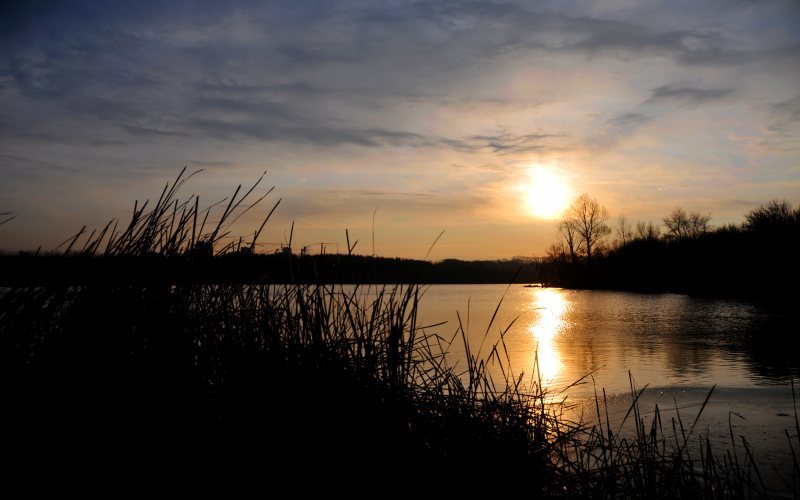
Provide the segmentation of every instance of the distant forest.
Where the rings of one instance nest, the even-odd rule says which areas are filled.
[[[710,295],[795,300],[798,296],[798,280],[800,276],[800,209],[783,200],[774,200],[748,212],[743,223],[711,227],[709,215],[678,208],[662,219],[663,225],[650,222],[632,224],[623,217],[618,218],[613,228],[605,209],[586,195],[582,195],[573,205],[559,225],[559,241],[549,248],[547,263],[542,270],[544,281],[551,285],[579,288],[594,288],[648,291],[671,291]],[[616,240],[609,242],[612,233],[616,233]]]
[[[250,254],[246,252],[230,252],[220,256],[200,255],[167,256],[159,255],[141,256],[45,255],[26,253],[0,256],[0,286],[109,284],[118,283],[258,283],[318,283],[341,284],[360,283],[414,284],[523,283],[539,281],[542,260],[517,258],[509,260],[485,261],[468,261],[448,259],[439,262],[394,258],[336,254],[300,255],[282,252],[270,254]]]

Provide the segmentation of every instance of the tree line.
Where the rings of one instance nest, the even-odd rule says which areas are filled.
[[[302,254],[233,252],[218,256],[196,254],[172,256],[153,255],[129,257],[125,256],[101,256],[74,254],[43,254],[22,252],[18,254],[0,254],[0,287],[27,286],[120,284],[135,283],[149,285],[192,283],[231,283],[366,284],[438,284],[527,283],[540,281],[539,272],[541,261],[519,258],[504,260],[471,261],[451,259],[435,262],[419,260],[346,254]]]
[[[747,212],[742,223],[712,227],[710,214],[678,207],[658,222],[632,222],[623,215],[612,221],[608,210],[595,199],[584,193],[573,202],[558,225],[558,240],[547,249],[547,263],[543,271],[547,282],[552,285],[572,287],[673,291],[759,297],[798,296],[792,288],[788,293],[782,285],[790,283],[793,287],[800,275],[796,254],[800,237],[800,204],[796,207],[785,200],[772,200]]]

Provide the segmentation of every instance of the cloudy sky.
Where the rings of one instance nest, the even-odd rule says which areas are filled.
[[[23,2],[2,8],[0,19],[0,212],[13,211],[18,218],[0,227],[0,248],[52,248],[85,224],[92,226],[129,213],[135,199],[151,198],[184,167],[205,170],[190,181],[185,194],[197,193],[210,204],[267,171],[266,182],[277,187],[272,200],[284,199],[261,240],[280,244],[295,221],[294,247],[323,241],[344,248],[344,230],[360,242],[357,251],[371,253],[373,214],[377,254],[422,258],[439,233],[446,230],[430,257],[489,258],[542,254],[555,237],[555,222],[534,216],[526,200],[537,171],[545,170],[563,180],[573,197],[587,191],[616,215],[623,213],[631,220],[658,220],[677,206],[711,213],[716,224],[739,220],[750,207],[777,197],[800,203],[800,3],[793,1],[577,1],[509,2],[293,1],[279,2],[96,2]]]

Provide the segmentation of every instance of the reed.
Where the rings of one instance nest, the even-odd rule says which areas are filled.
[[[175,467],[176,462],[195,485],[210,481],[248,481],[270,491],[291,487],[295,493],[341,491],[380,495],[402,493],[522,493],[545,497],[640,498],[742,498],[772,494],[761,482],[751,449],[746,441],[719,455],[695,430],[703,408],[687,427],[679,415],[664,423],[658,408],[648,424],[639,407],[641,392],[631,383],[632,404],[622,426],[612,431],[604,396],[596,398],[594,426],[565,418],[566,401],[554,401],[537,376],[528,384],[511,370],[503,337],[484,355],[470,350],[466,327],[460,320],[454,335],[442,336],[443,325],[419,325],[417,311],[425,289],[418,286],[342,286],[271,283],[268,276],[261,283],[105,280],[102,284],[11,288],[0,301],[0,389],[6,410],[1,413],[5,449],[43,470],[100,470],[122,480],[183,476]],[[63,244],[63,253],[101,258],[155,258],[200,259],[253,249],[278,200],[250,238],[229,238],[232,223],[265,200],[272,190],[256,196],[261,179],[245,192],[201,211],[196,196],[180,202],[177,191],[190,178],[183,173],[166,187],[155,204],[136,204],[130,222],[121,227],[114,221],[88,235],[84,229]],[[466,365],[462,370],[448,363],[448,353],[458,347],[466,350]],[[798,460],[793,447],[794,475],[787,484],[797,496]],[[298,470],[309,479],[298,484],[289,480]],[[500,378],[490,375],[489,364],[499,365]]]

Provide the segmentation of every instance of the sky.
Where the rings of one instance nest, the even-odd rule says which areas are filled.
[[[267,172],[264,182],[276,188],[268,200],[283,200],[260,237],[265,251],[287,241],[294,222],[293,248],[325,242],[328,251],[344,250],[347,229],[358,253],[408,257],[484,259],[539,255],[556,239],[557,214],[543,217],[529,198],[560,205],[535,187],[542,177],[557,179],[567,201],[585,192],[607,207],[612,217],[624,214],[628,220],[658,221],[678,206],[711,214],[713,223],[739,222],[748,210],[775,197],[800,203],[800,2],[794,1],[470,1],[176,1],[165,2],[57,1],[10,2],[0,8],[0,212],[14,212],[17,218],[0,226],[0,249],[51,249],[84,226],[103,226],[109,219],[129,217],[135,200],[154,198],[183,167],[199,172],[182,190],[209,205]],[[270,203],[238,224],[241,235],[253,234]]]

